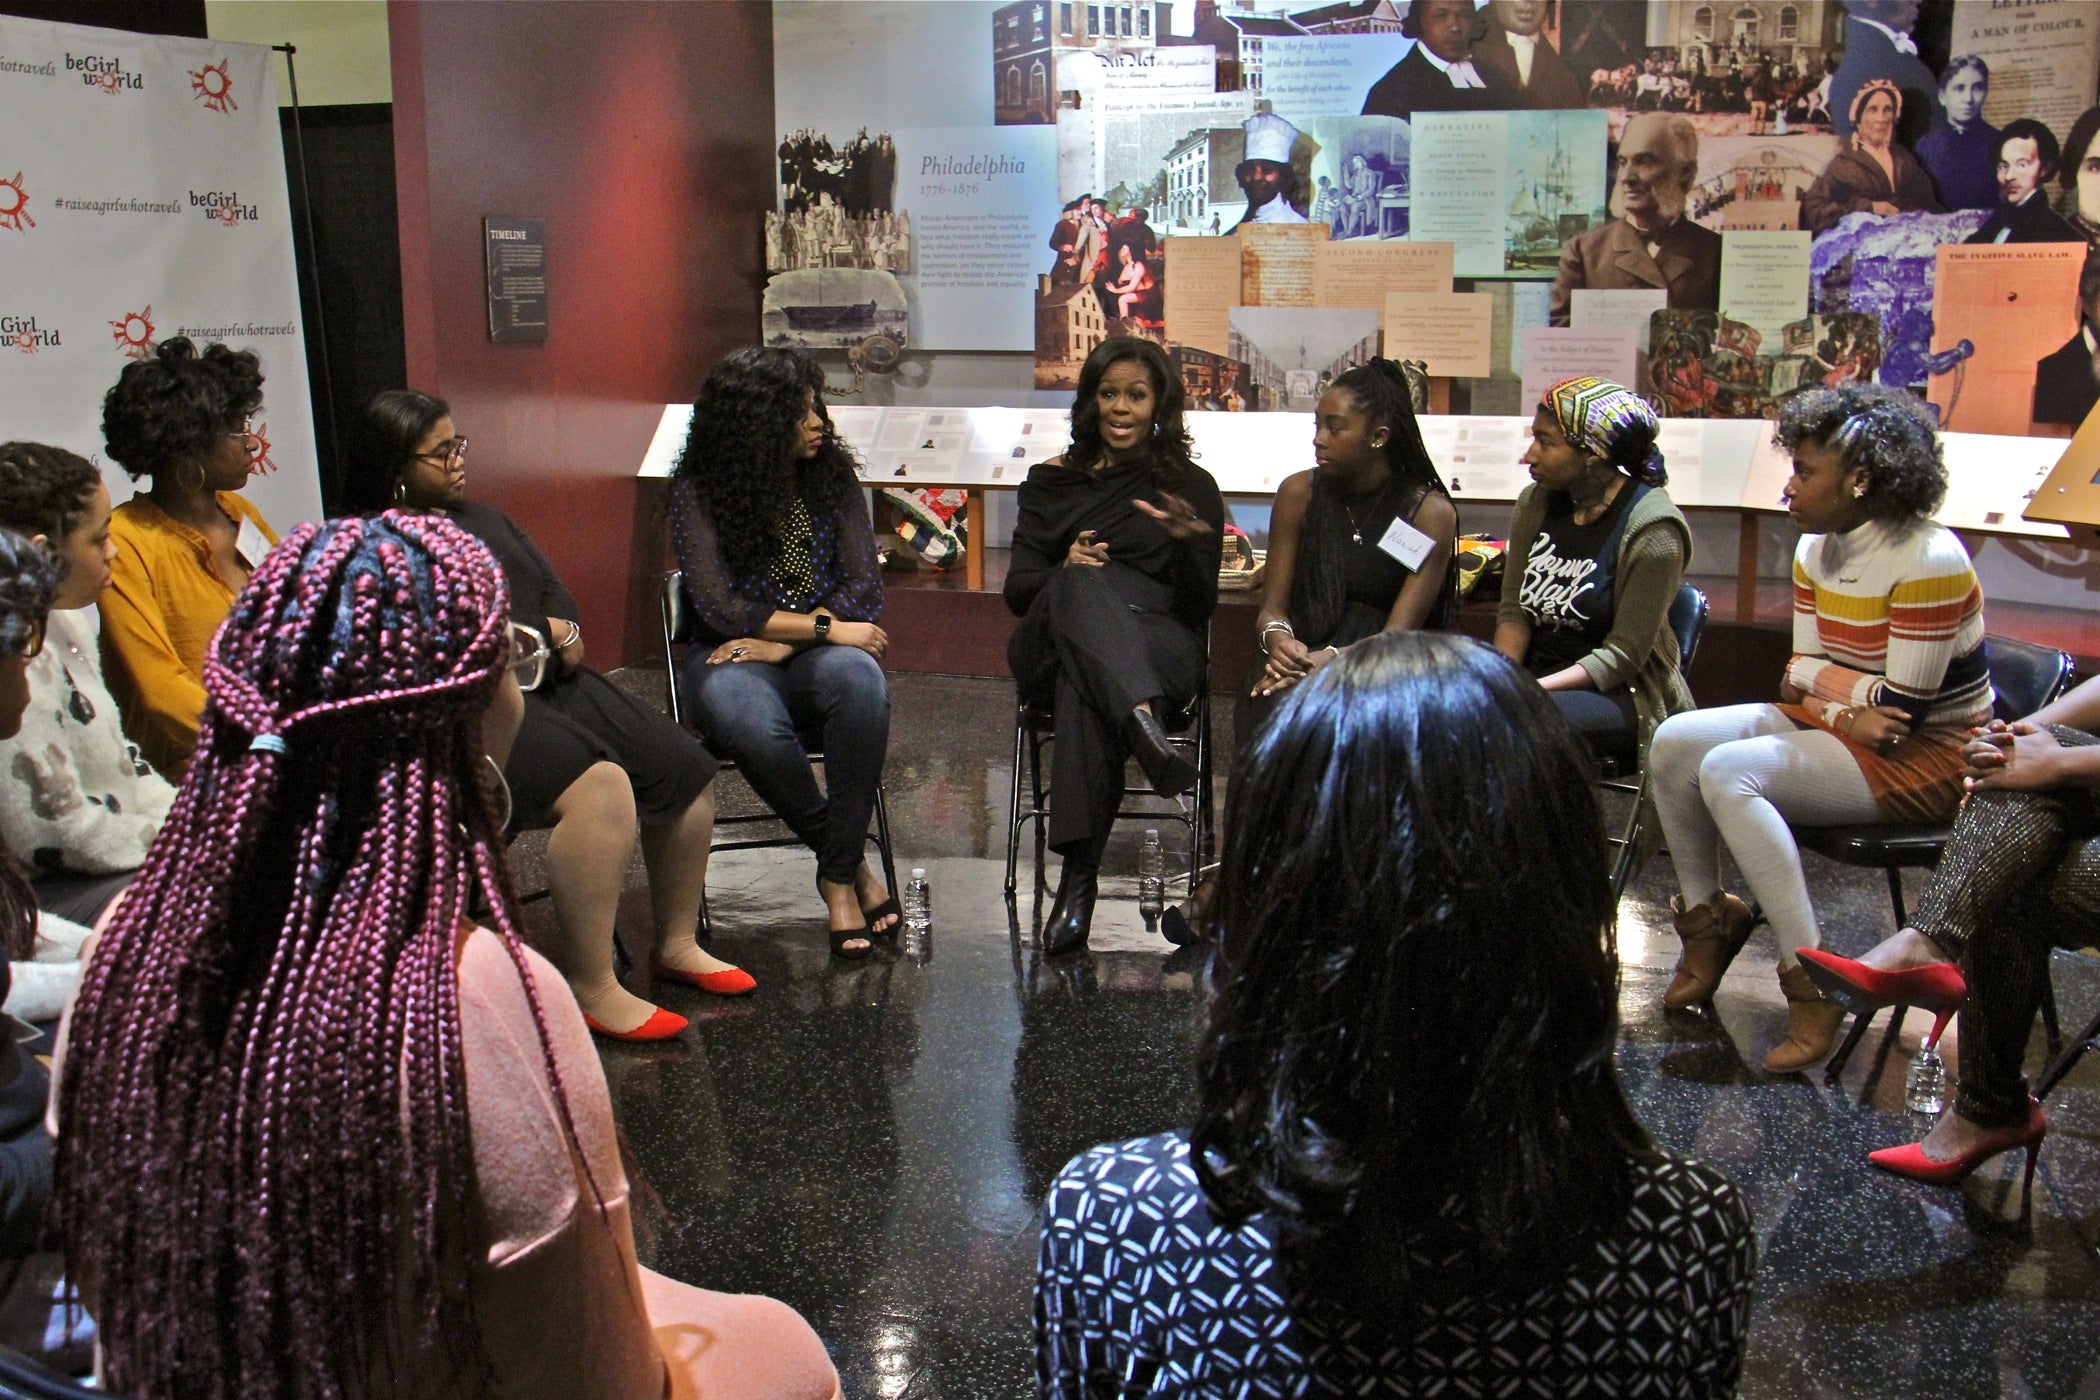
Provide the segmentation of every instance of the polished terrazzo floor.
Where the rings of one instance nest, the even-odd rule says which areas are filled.
[[[929,867],[936,911],[929,958],[888,950],[859,965],[828,958],[804,852],[722,853],[710,875],[716,950],[759,978],[757,994],[730,1002],[659,985],[659,1000],[695,1020],[682,1037],[654,1047],[603,1047],[615,1108],[645,1180],[642,1253],[655,1268],[711,1288],[769,1293],[799,1308],[828,1343],[850,1397],[981,1400],[1030,1394],[1036,1212],[1049,1179],[1070,1156],[1095,1142],[1160,1131],[1186,1119],[1201,961],[1144,932],[1129,896],[1141,824],[1130,824],[1110,851],[1111,886],[1089,957],[1048,966],[1035,956],[1025,860],[1018,929],[1001,895],[1013,701],[1006,682],[897,676],[887,786],[901,864]],[[1926,1188],[1868,1171],[1865,1151],[1915,1137],[1924,1124],[1902,1110],[1903,1070],[1927,1019],[1917,1012],[1892,1044],[1877,1023],[1841,1080],[1766,1077],[1754,1067],[1785,1024],[1767,929],[1744,952],[1707,1017],[1664,1015],[1658,999],[1676,954],[1666,917],[1668,862],[1656,861],[1622,906],[1622,1072],[1637,1111],[1663,1145],[1704,1158],[1744,1187],[1756,1215],[1761,1258],[1743,1393],[1750,1396],[2100,1396],[2100,1118],[2100,1053],[2057,1090],[2030,1213],[2009,1156],[1957,1188]],[[1891,926],[1882,878],[1810,861],[1831,945],[1857,953]],[[2059,953],[2054,971],[2067,1027],[2100,1009],[2100,961]],[[647,912],[638,868],[622,916],[631,947],[644,949]],[[725,777],[725,810],[749,800]],[[531,885],[531,838],[517,852]],[[2045,1054],[2037,1029],[2030,1071]]]

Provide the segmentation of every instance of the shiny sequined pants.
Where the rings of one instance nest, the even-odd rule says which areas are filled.
[[[1973,1123],[1995,1127],[2023,1118],[2029,1089],[2022,1067],[2030,1032],[2046,988],[2052,945],[2083,946],[2100,940],[2100,793],[2080,787],[2041,792],[1979,791],[1969,796],[1913,924],[1963,967],[1969,995],[1960,1019],[1958,1112]],[[2100,738],[2061,725],[2049,728],[2067,747],[2100,744]]]

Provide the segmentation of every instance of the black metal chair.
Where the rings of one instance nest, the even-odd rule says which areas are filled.
[[[682,586],[682,572],[675,570],[665,574],[658,593],[671,718],[690,729],[680,688],[679,649],[697,642]],[[780,826],[780,819],[769,811],[746,815],[716,816],[713,852],[797,847],[803,843],[791,833],[722,840],[723,828],[744,828],[759,824]],[[875,826],[868,838],[877,848],[887,888],[899,892],[884,786],[878,781],[874,809]],[[813,763],[823,763],[822,749],[804,735],[806,752]],[[736,772],[739,765],[710,745],[724,772]],[[711,931],[707,907],[703,897],[701,928],[704,937]]]
[[[1629,795],[1632,807],[1619,833],[1608,839],[1615,853],[1611,880],[1615,900],[1621,896],[1633,873],[1643,835],[1641,824],[1642,813],[1647,803],[1648,775],[1638,764],[1636,735],[1628,733],[1610,748],[1593,747],[1592,753],[1600,770],[1594,785],[1597,789]],[[1689,673],[1711,611],[1708,597],[1694,585],[1682,582],[1671,604],[1667,621],[1680,650],[1680,672]]]
[[[1846,865],[1885,871],[1897,929],[1909,924],[1901,872],[1905,869],[1937,866],[1951,831],[1951,823],[1908,825],[1869,823],[1818,827],[1794,827],[1793,832],[1799,847]],[[2069,690],[2074,676],[2074,660],[2064,651],[1997,635],[1986,636],[1986,652],[1995,693],[1994,715],[2007,721],[2028,716]],[[1846,1037],[1825,1068],[1825,1080],[1835,1083],[1872,1019],[1855,1016]],[[2053,991],[2045,995],[2042,1013],[2052,1054],[2061,1040]],[[1895,1036],[1908,1007],[1894,1006],[1887,1034]]]
[[[1175,714],[1160,716],[1172,744],[1187,754],[1199,773],[1194,789],[1166,806],[1130,806],[1132,799],[1163,803],[1149,787],[1125,786],[1125,803],[1117,813],[1118,820],[1142,818],[1179,823],[1188,831],[1188,889],[1194,891],[1214,844],[1211,709],[1206,645],[1205,686],[1188,706]],[[1054,717],[1049,706],[1034,705],[1017,698],[1004,892],[1010,901],[1016,894],[1019,842],[1023,825],[1035,822],[1035,870],[1038,887],[1045,885],[1047,799],[1043,780],[1042,749],[1054,739]],[[1029,804],[1023,807],[1024,761],[1029,785]]]

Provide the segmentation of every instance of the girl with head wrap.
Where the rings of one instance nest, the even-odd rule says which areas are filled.
[[[1519,496],[1511,528],[1494,640],[1497,649],[1538,678],[1572,726],[1602,755],[1632,762],[1644,759],[1648,738],[1665,717],[1692,705],[1667,617],[1691,554],[1689,527],[1664,490],[1667,475],[1657,443],[1659,425],[1653,410],[1634,392],[1602,378],[1587,376],[1564,380],[1548,390],[1534,416],[1531,446],[1523,458],[1535,482]]]

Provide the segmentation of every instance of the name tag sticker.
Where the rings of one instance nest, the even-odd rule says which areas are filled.
[[[252,572],[261,562],[271,547],[267,538],[253,520],[243,519],[236,538],[236,551]]]
[[[1416,529],[1406,520],[1396,518],[1379,541],[1378,547],[1411,571],[1418,570],[1435,543],[1430,536]]]

